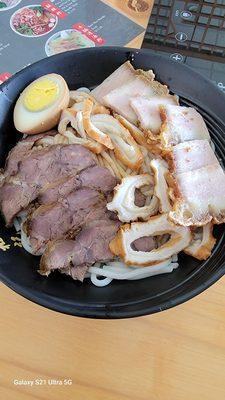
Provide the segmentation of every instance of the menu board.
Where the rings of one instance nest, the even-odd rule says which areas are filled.
[[[0,0],[0,84],[14,73],[32,63],[45,57],[66,51],[90,47],[97,47],[107,45],[124,46],[145,30],[145,29],[100,0],[48,0],[44,1],[30,0]]]

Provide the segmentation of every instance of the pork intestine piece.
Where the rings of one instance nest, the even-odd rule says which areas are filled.
[[[154,265],[159,262],[168,259],[173,255],[178,253],[188,246],[192,238],[191,232],[189,228],[175,225],[169,221],[167,214],[163,214],[152,217],[146,222],[135,222],[121,226],[115,238],[111,241],[110,246],[112,253],[122,258],[125,263],[129,265],[146,266]],[[167,242],[156,249],[154,249],[150,252],[136,251],[132,248],[132,243],[139,238],[147,236],[157,236],[165,234],[169,234],[170,238]]]
[[[168,175],[168,170],[166,162],[163,160],[155,159],[150,162],[150,165],[154,173],[154,178],[155,182],[154,191],[155,196],[159,199],[159,204],[160,202],[159,209],[160,213],[168,213],[171,209],[170,201],[168,192],[169,190],[166,179],[167,173]]]
[[[200,260],[206,260],[211,254],[213,248],[216,242],[216,240],[213,235],[213,223],[209,223],[200,228],[195,229],[193,235],[193,239],[189,245],[184,251],[186,254],[191,255],[191,256]]]
[[[84,128],[88,136],[109,148],[114,150],[115,156],[125,165],[129,168],[137,170],[140,168],[143,162],[143,155],[136,142],[130,133],[117,119],[110,115],[105,114],[101,114],[91,115],[91,111],[93,104],[87,99],[85,103],[85,108],[83,114],[83,120]]]
[[[141,175],[129,176],[122,179],[121,183],[114,188],[114,196],[112,201],[107,204],[107,210],[118,212],[118,217],[120,221],[125,222],[135,221],[139,218],[145,219],[152,215],[156,213],[158,209],[158,202],[156,197],[152,196],[151,200],[149,205],[145,205],[141,207],[135,206],[135,189],[139,188],[143,186],[148,186],[153,184],[152,176],[145,174]]]

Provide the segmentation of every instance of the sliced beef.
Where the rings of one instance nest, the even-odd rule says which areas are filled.
[[[23,140],[19,142],[18,142],[16,146],[12,148],[12,149],[9,153],[7,158],[4,172],[4,176],[6,177],[10,175],[15,175],[18,171],[18,167],[19,163],[26,155],[30,155],[32,147],[33,147],[33,142],[29,141],[28,142]]]
[[[28,218],[25,225],[25,229],[29,237],[32,248],[36,252],[44,249],[46,244],[49,240],[58,239],[70,234],[74,235],[81,226],[93,220],[103,219],[106,214],[106,202],[103,195],[101,195],[98,191],[87,188],[82,188],[72,192],[66,197],[57,203],[46,205],[42,205],[33,212],[31,214]]]
[[[85,169],[79,175],[66,178],[60,181],[54,183],[41,193],[38,199],[40,204],[46,204],[50,203],[57,202],[64,197],[74,190],[83,187],[87,187],[95,189],[100,191],[105,194],[111,192],[116,185],[116,179],[107,168],[96,166]]]
[[[76,174],[84,169],[96,164],[91,152],[82,146],[74,144],[72,145],[57,145],[42,149],[24,160],[20,164],[17,176],[22,181],[29,183],[37,182],[42,187],[62,178],[72,174]]]
[[[30,135],[20,141],[12,148],[7,157],[6,162],[4,173],[4,177],[17,174],[19,167],[19,163],[25,158],[30,156],[33,152],[38,151],[38,150],[39,149],[34,147],[35,143],[42,138],[47,134],[49,135],[53,135],[57,133],[56,131],[51,131],[44,134]]]
[[[72,277],[74,280],[78,280],[82,282],[83,282],[85,275],[88,270],[89,267],[86,265],[82,265],[84,266],[70,266],[64,269],[60,270],[58,270],[62,273]]]
[[[3,214],[8,225],[12,222],[13,218],[21,211],[26,208],[27,208],[28,204],[36,198],[38,193],[38,189],[36,185],[28,185],[24,182],[16,184],[12,183],[6,183],[2,189],[0,189],[0,194],[1,208],[2,214]]]
[[[114,238],[119,227],[119,222],[106,220],[101,220],[86,227],[77,235],[75,240],[63,240],[55,241],[49,244],[41,260],[40,267],[40,273],[47,276],[53,270],[58,269],[67,274],[73,277],[73,279],[77,279],[82,281],[87,270],[87,268],[96,262],[107,262],[114,257],[109,248],[110,241]]]
[[[86,187],[84,186],[98,190],[106,194],[110,193],[116,185],[117,182],[116,179],[107,168],[103,167],[96,166],[92,168],[88,168],[82,172],[79,176],[79,179],[81,183],[81,186]]]
[[[71,192],[79,188],[80,188],[80,182],[76,175],[74,176],[70,176],[54,182],[45,189],[41,191],[38,197],[38,203],[43,205],[46,204],[56,203],[57,202],[61,199],[66,196]]]
[[[7,225],[11,225],[14,218],[19,212],[27,207],[31,201],[35,199],[43,188],[46,188],[54,182],[71,175],[75,175],[84,169],[95,165],[95,161],[91,152],[82,146],[73,144],[75,145],[58,145],[36,151],[20,161],[18,164],[18,170],[16,175],[7,179],[0,189],[0,205]],[[7,209],[8,202],[11,204],[10,209]],[[26,188],[26,190],[21,190],[21,186]]]

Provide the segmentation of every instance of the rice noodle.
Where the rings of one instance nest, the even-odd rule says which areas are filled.
[[[116,165],[120,176],[123,177],[127,176],[128,174],[127,170],[125,169],[122,163],[118,160],[117,160],[113,151],[110,151],[109,154],[115,165]]]
[[[89,268],[88,272],[84,278],[90,278],[94,285],[102,287],[108,285],[113,279],[118,280],[137,280],[142,279],[156,275],[167,273],[171,272],[179,266],[179,264],[171,258],[170,259],[159,263],[156,265],[148,267],[142,267],[126,266],[123,262],[119,261],[113,261],[103,265],[100,268],[99,263],[94,264],[94,266]],[[103,277],[107,279],[99,279],[99,277]]]
[[[26,220],[28,212],[29,211],[24,210],[22,211],[14,218],[13,223],[14,226],[17,232],[20,232],[21,231],[21,227],[22,223]]]
[[[178,255],[176,254],[172,256],[172,262],[177,262],[178,260]]]
[[[23,224],[26,219],[28,214],[28,210],[23,210],[15,217],[13,223],[15,228],[17,232],[21,234],[21,243],[24,249],[31,254],[37,256],[42,255],[43,252],[38,253],[34,253],[34,252],[30,244],[29,239],[26,234],[23,228]]]
[[[114,171],[115,175],[115,176],[119,176],[120,175],[120,171],[118,167],[116,161],[115,163],[115,159],[114,159],[105,151],[103,151],[102,154],[103,159],[105,159],[112,169]]]
[[[21,231],[21,225],[17,217],[15,217],[13,223],[14,226],[16,231],[19,232]]]
[[[98,164],[103,167],[104,165],[103,159],[101,154],[99,154],[98,156],[97,154]]]
[[[77,126],[77,130],[81,137],[86,138],[87,136],[84,129],[83,124],[83,119],[82,112],[80,111],[78,111],[76,117]]]
[[[95,286],[102,287],[106,286],[111,283],[113,279],[111,278],[107,278],[107,277],[103,279],[99,279],[98,277],[99,276],[95,274],[91,274],[90,277],[91,281]]]
[[[98,164],[98,155],[94,153],[93,154],[93,158],[94,158],[96,163]]]
[[[139,147],[143,155],[143,158],[144,160],[140,170],[141,173],[147,173],[151,175],[153,175],[152,170],[150,164],[151,160],[154,158],[156,158],[144,147],[139,145]]]
[[[85,87],[81,87],[75,90],[85,93],[90,93],[91,92],[89,88]]]

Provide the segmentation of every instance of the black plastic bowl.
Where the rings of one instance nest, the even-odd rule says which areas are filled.
[[[172,273],[136,281],[114,281],[107,287],[100,288],[93,286],[88,279],[82,284],[56,272],[47,278],[41,276],[36,272],[40,258],[32,256],[21,248],[11,246],[10,250],[0,253],[0,279],[12,289],[31,300],[51,309],[78,316],[97,318],[119,318],[132,317],[149,314],[164,310],[179,304],[197,295],[218,280],[225,272],[225,247],[224,226],[218,226],[215,230],[218,241],[211,257],[206,262],[200,262],[183,254],[179,257],[180,267]],[[191,69],[183,65],[154,54],[149,51],[118,48],[94,48],[60,54],[43,60],[32,65],[18,73],[0,87],[0,158],[2,167],[9,150],[21,136],[15,130],[12,117],[14,104],[20,93],[30,82],[44,74],[55,72],[61,74],[66,80],[71,90],[82,86],[93,87],[97,85],[113,71],[128,59],[132,61],[135,68],[154,69],[157,79],[169,85],[171,91],[179,95],[182,104],[195,106],[204,117],[215,145],[217,154],[221,160],[225,161],[225,140],[224,136],[225,128],[224,95],[209,81]],[[4,221],[0,220],[0,235],[8,244],[14,232],[5,228]]]

